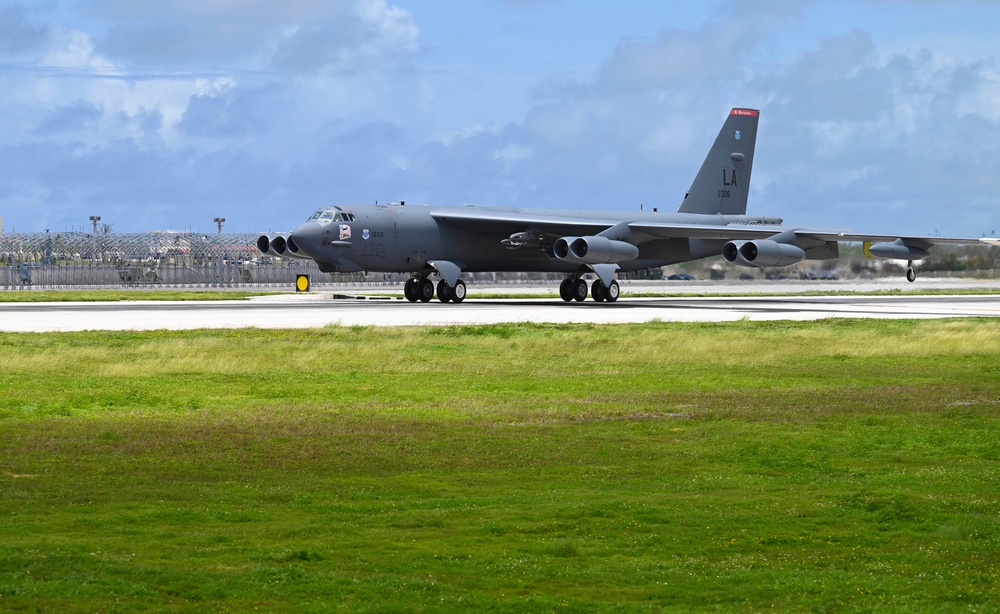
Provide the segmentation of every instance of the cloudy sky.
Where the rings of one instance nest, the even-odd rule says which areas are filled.
[[[640,204],[675,210],[731,106],[762,109],[749,210],[793,223],[869,231],[974,236],[1000,233],[1000,43],[996,42],[1000,2],[983,0],[739,0],[712,2],[558,0],[0,0],[0,211],[4,232],[89,229],[88,215],[99,215],[118,232],[170,229],[214,230],[213,216],[225,216],[227,232],[292,229],[319,205],[384,202],[637,210]]]

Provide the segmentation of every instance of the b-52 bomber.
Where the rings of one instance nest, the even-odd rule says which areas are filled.
[[[461,278],[462,272],[565,272],[559,293],[564,302],[583,301],[590,295],[597,302],[613,302],[620,298],[616,272],[640,270],[720,255],[728,262],[747,267],[780,267],[804,261],[838,258],[840,242],[863,242],[868,255],[908,262],[907,279],[914,282],[913,261],[926,258],[932,245],[993,243],[997,240],[866,234],[784,226],[779,218],[745,215],[760,111],[734,107],[675,213],[501,208],[468,205],[455,207],[391,205],[327,206],[316,211],[290,234],[268,234],[258,237],[257,248],[268,255],[315,260],[321,272],[379,272],[410,273],[403,292],[410,302],[428,302],[436,295],[440,301],[460,303],[466,298],[466,284]],[[583,276],[589,273],[597,274],[591,286]]]

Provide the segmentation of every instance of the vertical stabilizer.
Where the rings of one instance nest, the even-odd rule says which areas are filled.
[[[746,214],[746,209],[759,115],[759,110],[733,108],[678,209],[681,213],[722,214]]]

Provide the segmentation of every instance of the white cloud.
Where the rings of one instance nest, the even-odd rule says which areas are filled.
[[[63,4],[43,10],[16,3],[0,8],[0,33],[22,42],[16,49],[0,41],[2,112],[12,120],[0,124],[0,207],[7,222],[22,228],[37,218],[52,226],[84,223],[90,213],[118,220],[117,230],[208,224],[213,214],[227,216],[231,230],[287,227],[319,203],[396,201],[597,208],[676,207],[730,107],[751,106],[763,109],[750,210],[823,225],[974,232],[981,222],[999,226],[1000,204],[990,184],[999,173],[1000,81],[994,59],[934,46],[886,45],[876,23],[807,32],[816,2],[724,2],[707,10],[700,26],[677,27],[666,9],[661,24],[638,24],[649,36],[624,35],[589,73],[565,59],[552,65],[572,67],[494,105],[491,98],[524,85],[509,68],[496,78],[487,65],[472,71],[476,79],[436,80],[416,16],[383,0],[157,0],[95,0],[85,5]],[[447,88],[483,88],[478,97]],[[554,55],[563,32],[552,32]]]

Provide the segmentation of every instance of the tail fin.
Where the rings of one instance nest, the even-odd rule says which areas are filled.
[[[678,209],[682,213],[723,214],[741,215],[746,213],[748,195],[759,115],[759,110],[733,108]]]

